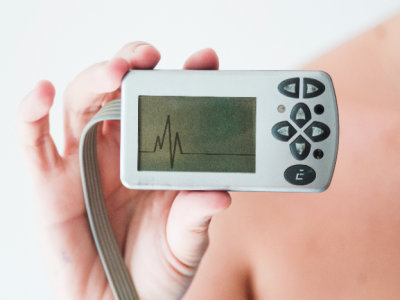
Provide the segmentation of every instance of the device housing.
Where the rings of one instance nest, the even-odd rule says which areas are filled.
[[[222,71],[200,70],[132,70],[126,74],[123,80],[121,90],[122,109],[121,114],[121,182],[130,189],[169,190],[214,190],[247,191],[299,192],[321,192],[329,187],[334,171],[338,148],[339,124],[336,98],[331,78],[327,73],[320,71]],[[139,99],[142,96],[162,97],[160,96],[192,97],[256,98],[255,119],[255,173],[168,171],[154,171],[138,170],[139,154]],[[302,185],[289,183],[284,174],[292,166],[307,166],[316,172],[315,179],[310,183]],[[311,113],[311,118],[300,128],[291,118],[292,109],[299,103],[306,104]],[[313,142],[305,132],[315,121],[327,126],[330,131],[329,136],[321,141]],[[290,145],[301,135],[310,145],[309,154],[305,159],[299,160],[291,153]],[[288,122],[297,132],[287,141],[278,140],[272,133],[274,126],[281,122]],[[312,153],[320,148],[323,152],[322,159],[316,159]],[[310,87],[318,91],[319,95],[309,97]],[[317,114],[317,105],[323,106],[323,113]],[[160,128],[161,136],[165,128]],[[315,85],[307,85],[308,81]]]

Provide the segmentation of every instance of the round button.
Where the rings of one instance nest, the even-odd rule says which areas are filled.
[[[317,149],[313,152],[313,156],[317,159],[318,159],[318,160],[323,158],[324,154],[322,150],[321,149]]]
[[[314,112],[318,115],[319,115],[323,114],[324,110],[324,107],[321,105],[319,104],[314,107]]]
[[[295,165],[290,167],[284,172],[284,176],[286,180],[290,183],[294,185],[306,185],[311,183],[315,180],[316,176],[316,172],[310,167],[305,165]]]

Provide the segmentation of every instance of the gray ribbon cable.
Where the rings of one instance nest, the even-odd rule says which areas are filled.
[[[99,122],[107,120],[121,120],[121,100],[119,99],[110,102],[102,107],[98,112],[85,127],[82,133],[80,144],[80,165],[84,197],[88,216],[93,236],[108,280],[116,300],[139,300],[138,296],[114,236],[108,216],[105,203],[101,184],[97,156],[97,128]]]

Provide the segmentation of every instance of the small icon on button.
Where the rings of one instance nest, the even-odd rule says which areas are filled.
[[[282,135],[287,136],[289,136],[289,126],[286,126],[282,127],[276,131]]]
[[[297,173],[296,178],[294,179],[298,180],[302,180],[304,179],[300,176],[304,176],[304,173]],[[299,172],[304,172],[304,170],[302,169],[300,169]]]
[[[305,149],[305,145],[307,144],[303,143],[295,143],[296,147],[296,151],[297,151],[299,155],[301,155]]]
[[[323,133],[324,133],[323,129],[322,129],[318,127],[312,127],[312,136],[315,137],[313,136],[318,136],[322,134]]]
[[[290,84],[284,87],[284,91],[285,90],[291,93],[296,93],[296,83],[291,83],[293,84]]]
[[[306,119],[305,114],[302,108],[300,108],[297,113],[296,116],[296,120],[303,119],[301,120],[305,120]]]
[[[315,92],[318,91],[318,88],[315,86],[311,84],[307,84],[307,94],[310,94]]]

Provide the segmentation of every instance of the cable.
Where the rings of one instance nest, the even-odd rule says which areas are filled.
[[[85,127],[83,130],[80,142],[80,165],[84,197],[88,216],[94,240],[110,285],[116,300],[139,300],[137,293],[114,236],[108,216],[105,203],[101,184],[97,156],[97,128],[99,122],[107,120],[121,120],[121,99],[116,99],[104,105]]]

